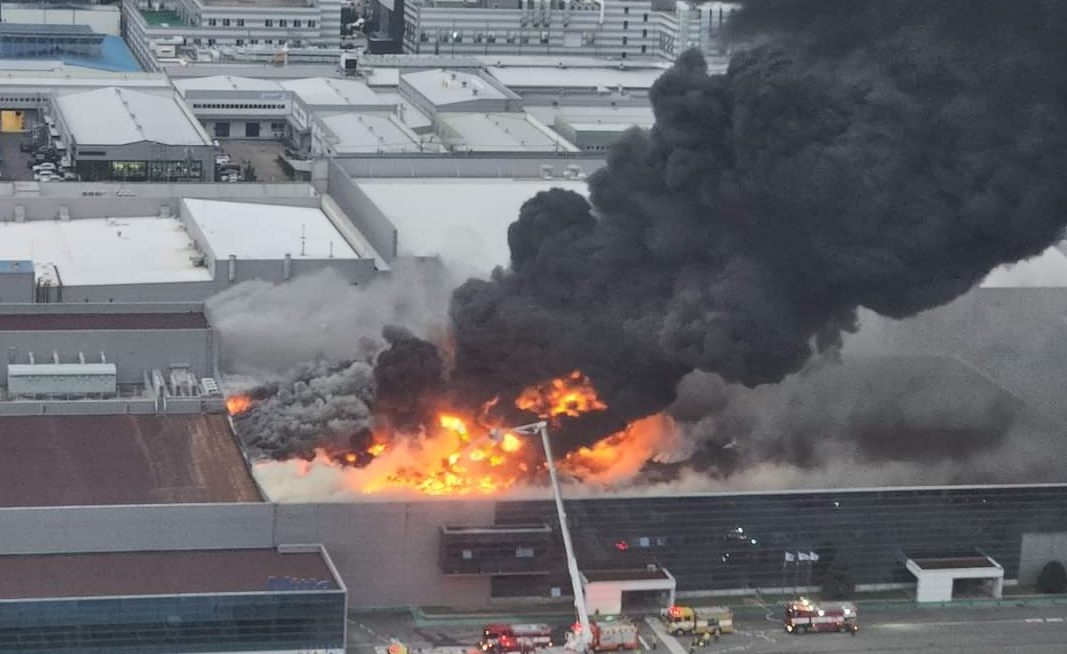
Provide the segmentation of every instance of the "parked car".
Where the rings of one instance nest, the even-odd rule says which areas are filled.
[[[47,182],[56,181],[58,178],[51,173],[47,172],[40,173],[34,173],[34,180],[40,182]]]
[[[48,162],[44,162],[35,165],[31,168],[35,172],[42,172],[47,171],[52,173],[56,173],[57,167],[54,163]]]

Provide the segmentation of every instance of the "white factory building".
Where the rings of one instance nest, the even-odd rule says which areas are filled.
[[[179,46],[193,46],[209,51],[216,48],[243,46],[281,47],[285,44],[330,47],[339,47],[341,31],[341,0],[123,0],[122,9],[126,40],[135,56],[149,69],[155,69],[157,59],[173,58]]]
[[[449,55],[575,55],[623,59],[673,58],[686,49],[696,47],[709,54],[717,54],[725,48],[721,33],[725,22],[738,5],[721,2],[698,3],[646,0],[477,0],[462,4],[437,0],[378,0],[391,24],[403,12],[403,52]]]
[[[273,189],[275,197],[267,201],[264,184],[241,185],[244,197],[219,199],[218,192],[234,188],[228,185],[189,185],[177,195],[169,195],[176,187],[144,185],[136,195],[119,200],[89,192],[96,197],[34,197],[0,198],[0,261],[16,262],[0,268],[0,302],[67,302],[200,301],[234,284],[251,279],[279,282],[328,268],[355,284],[367,280],[388,266],[332,198],[300,183]],[[84,190],[89,185],[71,184],[72,190]]]

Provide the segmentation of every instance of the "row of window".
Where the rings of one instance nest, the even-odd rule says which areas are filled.
[[[275,39],[266,39],[262,40],[256,39],[248,39],[246,44],[253,45],[257,45],[261,44],[270,45],[275,45]],[[246,39],[235,39],[234,44],[238,46],[244,46],[246,43]],[[217,44],[216,38],[208,38],[205,45],[212,46]],[[294,41],[289,41],[294,47],[300,47],[302,43],[299,39]],[[194,38],[193,43],[198,46],[202,45],[202,40],[199,38]],[[278,39],[276,44],[281,45],[288,41],[286,39]]]
[[[263,27],[268,28],[274,28],[276,23],[278,28],[289,28],[291,22],[291,27],[295,29],[299,29],[305,26],[310,29],[314,29],[317,24],[315,20],[285,19],[265,19],[263,22]],[[234,26],[239,27],[246,27],[246,21],[242,18],[233,19],[225,18],[221,19],[209,18],[206,24],[211,27],[221,26],[226,27]]]
[[[77,170],[84,181],[95,181],[118,180],[141,181],[201,180],[203,176],[202,162],[198,160],[160,161],[83,161],[78,161]]]
[[[499,42],[528,44],[533,40],[542,44],[549,44],[551,36],[550,31],[530,32],[503,32],[498,36],[496,32],[475,32],[471,34],[461,30],[449,31],[450,30],[427,31],[419,31],[419,41],[423,43],[437,42],[448,43],[463,43],[466,39],[474,43],[495,43]],[[581,35],[581,45],[592,45],[596,43],[597,31],[583,31]],[[409,26],[406,30],[408,38],[413,37],[415,30]],[[624,35],[621,39],[622,45],[628,45],[628,37]],[[642,30],[642,37],[647,38],[648,30]]]
[[[243,110],[285,110],[287,106],[283,104],[263,103],[243,103],[239,104],[233,103],[193,103],[194,109],[220,109]]]

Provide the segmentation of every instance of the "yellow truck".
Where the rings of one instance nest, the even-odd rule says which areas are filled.
[[[729,607],[717,606],[695,607],[675,605],[661,611],[661,617],[669,633],[673,635],[692,634],[708,634],[731,633],[733,629],[732,611]]]

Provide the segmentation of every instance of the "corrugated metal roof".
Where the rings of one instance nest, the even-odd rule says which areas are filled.
[[[77,363],[40,363],[36,364],[7,364],[8,376],[38,376],[42,375],[59,376],[98,375],[109,375],[113,377],[117,374],[116,366],[112,363],[87,363],[83,364]]]
[[[262,500],[224,415],[140,415],[2,416],[0,422],[0,507],[178,503],[257,502]]]
[[[270,580],[287,577],[328,582],[330,589],[339,589],[320,551],[281,553],[273,549],[244,549],[239,550],[208,550],[0,556],[0,600],[83,597],[101,597],[203,593],[278,591],[282,585]]]
[[[211,146],[211,140],[177,94],[157,95],[113,87],[107,87],[58,97],[56,103],[75,140],[81,145],[120,145],[147,141],[170,145]]]

